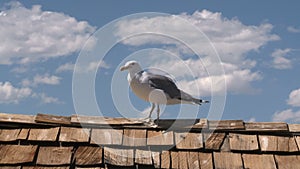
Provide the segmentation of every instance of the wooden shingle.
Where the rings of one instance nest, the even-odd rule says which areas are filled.
[[[208,122],[209,126],[209,129],[226,130],[224,129],[228,130],[232,130],[236,129],[235,130],[239,129],[241,130],[245,129],[244,123],[243,120],[224,120],[220,121],[210,121]]]
[[[161,158],[161,168],[170,168],[170,163],[171,165],[170,160],[171,160],[170,156],[170,152],[168,151],[162,151]]]
[[[75,153],[75,164],[78,165],[82,166],[83,165],[94,165],[101,164],[102,162],[102,148],[100,147],[81,146],[79,146]]]
[[[56,115],[44,114],[38,113],[35,118],[35,122],[40,123],[44,123],[61,124],[71,124],[71,117],[61,116]]]
[[[0,168],[3,169],[21,169],[21,166],[1,166]],[[24,168],[24,167],[23,166],[23,168]]]
[[[288,152],[294,152],[299,151],[295,140],[294,137],[282,136],[277,136],[263,135],[259,135],[259,139],[260,145],[262,151],[278,151],[283,152],[281,151]]]
[[[20,132],[20,129],[0,129],[0,141],[16,141]]]
[[[241,156],[242,155],[238,153],[222,152],[215,152],[213,153],[214,157],[214,165],[216,169],[241,169],[243,168],[243,164]]]
[[[291,132],[300,132],[300,124],[288,124],[289,130]]]
[[[199,157],[198,152],[188,152],[188,168],[193,169],[195,169],[200,168]]]
[[[112,164],[110,165],[123,166],[133,166],[134,164],[134,153],[133,149],[120,149],[105,147],[104,150],[104,157],[105,163]]]
[[[26,128],[25,128],[21,129],[21,130],[17,138],[19,140],[26,140],[28,136],[28,134],[30,129]]]
[[[143,124],[143,122],[142,121],[137,119],[119,118],[106,117],[94,116],[86,116],[76,115],[72,115],[71,118],[71,123],[76,124],[81,124],[98,125],[134,125]]]
[[[148,130],[147,135],[147,145],[173,145],[174,143],[173,131],[164,132],[162,131],[158,131]]]
[[[245,123],[245,129],[249,131],[288,131],[288,127],[286,123],[278,122],[247,122],[249,123]]]
[[[27,145],[0,145],[0,164],[17,164],[33,162],[34,158],[37,148],[37,146]]]
[[[300,149],[300,136],[295,136],[295,138],[299,151]]]
[[[244,167],[248,169],[276,169],[276,166],[275,162],[274,157],[273,155],[269,155],[263,154],[264,155],[254,154],[243,154],[242,156],[244,164]]]
[[[59,137],[59,141],[64,142],[89,142],[90,129],[79,128],[65,127],[61,127],[61,129]]]
[[[71,160],[72,153],[73,147],[55,147],[49,146],[51,147],[40,147],[39,150],[37,160],[37,164],[44,165],[66,165],[70,164]]]
[[[278,167],[278,169],[299,169],[300,167],[300,156],[298,155],[275,155],[275,159],[277,163]]]
[[[249,150],[247,151],[258,150],[259,148],[257,138],[257,136],[255,135],[237,134],[230,133],[229,135],[230,145],[230,149],[233,150]]]
[[[179,167],[181,169],[188,169],[188,158],[189,152],[187,151],[180,151],[176,153],[178,153],[178,157],[179,163],[178,161]]]
[[[104,145],[121,145],[122,143],[123,134],[123,130],[117,129],[92,129],[91,134],[91,138],[90,142],[93,144]]]
[[[199,162],[201,167],[199,168],[204,169],[213,169],[213,160],[212,153],[201,153],[201,151],[198,155],[199,157]]]
[[[123,145],[126,146],[146,146],[146,139],[147,141],[146,134],[146,130],[136,129],[124,129],[123,141]]]
[[[224,133],[213,133],[209,134],[204,134],[205,148],[206,149],[219,150],[225,138],[226,134]]]
[[[28,140],[33,141],[56,141],[59,130],[59,127],[54,127],[56,128],[46,128],[44,129],[40,128],[34,129],[30,129],[29,133]]]
[[[175,138],[176,148],[179,149],[198,149],[203,148],[203,144],[202,135],[201,133],[175,133]]]
[[[0,122],[5,122],[10,123],[8,122],[19,123],[24,123],[26,124],[31,123],[35,123],[34,118],[35,120],[35,116],[31,115],[15,114],[0,113]]]
[[[179,157],[179,153],[174,151],[171,151],[170,153],[171,159],[170,157],[171,161],[171,168],[179,168],[179,162],[180,164]]]
[[[50,166],[52,167],[46,166],[23,166],[22,169],[69,169],[69,166],[56,166],[54,167]]]
[[[160,158],[160,152],[151,151],[152,158],[153,164],[155,168],[160,168],[161,161]]]
[[[145,165],[152,165],[152,156],[151,151],[148,150],[144,150],[136,149],[135,154],[135,163]]]

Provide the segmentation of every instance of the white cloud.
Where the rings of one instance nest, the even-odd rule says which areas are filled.
[[[168,16],[146,17],[137,19],[125,20],[120,21],[117,26],[116,36],[123,38],[128,35],[138,32],[159,32],[164,35],[168,35],[172,34],[176,37],[185,37],[191,43],[190,46],[200,51],[201,59],[191,59],[175,60],[171,58],[166,61],[160,58],[156,58],[152,60],[155,66],[161,68],[165,68],[166,71],[175,76],[182,89],[192,92],[193,93],[198,86],[201,95],[209,95],[211,90],[212,92],[222,91],[220,82],[225,78],[227,85],[227,89],[233,93],[251,93],[259,91],[251,86],[252,82],[262,79],[261,74],[252,70],[256,65],[256,61],[247,57],[247,53],[251,51],[258,51],[262,46],[266,45],[269,41],[279,40],[278,36],[271,33],[273,26],[267,23],[263,23],[259,25],[245,25],[236,18],[230,19],[223,17],[221,13],[216,13],[206,10],[202,11],[197,11],[191,15],[184,13],[184,14]],[[178,41],[164,36],[145,34],[146,35],[135,36],[121,42],[127,45],[138,46],[148,44],[160,44],[164,45],[163,49],[168,50],[175,55],[184,56],[191,55],[192,51]],[[186,23],[177,17],[183,18],[200,30],[209,38],[219,54],[225,71],[225,76],[222,76],[220,73],[214,74],[214,72],[221,72],[217,70],[208,75],[206,69],[208,67],[212,70],[218,68],[216,62],[212,60],[211,53],[208,46],[210,45],[208,41],[203,42],[203,39],[199,38],[198,33],[190,30],[186,27]],[[195,76],[192,79],[189,71],[183,71],[185,66],[189,68]],[[214,88],[211,88],[212,79],[215,79]]]
[[[85,21],[78,21],[74,18],[63,13],[48,11],[43,11],[39,5],[32,6],[31,9],[25,7],[18,2],[8,3],[5,9],[1,11],[0,18],[0,64],[15,64],[13,63],[26,64],[32,62],[44,61],[50,58],[53,58],[61,56],[65,56],[80,50],[88,38],[95,30],[95,28],[91,26]]]
[[[90,62],[87,67],[80,67],[78,64],[77,71],[82,72],[90,72],[95,70],[96,69],[101,69],[101,68],[105,69],[109,69],[110,67],[106,62],[102,61],[98,62]],[[68,71],[72,71],[74,70],[75,64],[71,63],[67,63],[65,64],[64,64],[60,66],[56,69],[56,72],[59,73]]]
[[[63,102],[59,100],[60,99],[54,97],[48,96],[44,93],[37,93],[33,94],[34,99],[35,98],[38,98],[42,103],[47,104],[52,104],[50,103],[59,104],[63,104]]]
[[[292,27],[294,26],[290,26],[286,29],[290,32],[293,33],[300,33],[300,29],[298,28]]]
[[[248,121],[249,122],[256,122],[256,118],[255,117],[251,117]]]
[[[287,101],[288,104],[295,107],[300,107],[300,87],[299,89],[293,90],[289,95],[289,97]]]
[[[23,99],[31,96],[32,92],[32,90],[31,89],[26,87],[20,88],[15,87],[9,82],[0,82],[0,103],[6,103],[4,104],[15,103],[15,104],[19,103],[19,101]]]
[[[37,75],[32,79],[34,80],[25,79],[22,81],[22,85],[25,86],[36,86],[40,84],[52,85],[56,85],[60,84],[61,77],[60,77],[53,75],[46,74],[42,75]]]
[[[287,121],[296,122],[300,122],[300,111],[294,111],[291,109],[287,109],[285,110],[280,112],[276,112],[273,116],[273,121],[281,121],[279,122]]]
[[[275,49],[273,53],[270,55],[273,57],[272,66],[273,68],[280,69],[288,69],[292,68],[292,64],[291,60],[287,59],[285,56],[291,52],[291,49],[289,48],[285,48],[287,49]]]

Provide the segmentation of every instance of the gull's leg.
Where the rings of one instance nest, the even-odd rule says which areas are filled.
[[[151,109],[149,113],[148,119],[150,119],[153,111],[155,107],[155,104],[153,102],[152,105]]]
[[[158,126],[159,122],[160,110],[159,103],[157,106],[157,122],[156,122]]]

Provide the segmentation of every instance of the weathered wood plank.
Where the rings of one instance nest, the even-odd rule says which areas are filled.
[[[34,118],[35,120],[35,116],[29,115],[18,114],[14,114],[0,113],[0,122],[6,122],[21,123],[35,123]]]
[[[188,168],[191,169],[200,169],[199,157],[198,154],[200,153],[196,152],[188,152]]]
[[[171,168],[179,168],[179,162],[180,164],[179,157],[179,153],[174,151],[172,151],[170,152],[171,158]]]
[[[176,148],[179,149],[198,149],[203,148],[203,143],[202,134],[200,133],[175,133],[175,138]]]
[[[215,152],[213,153],[214,157],[214,165],[216,169],[241,169],[243,168],[243,164],[241,156],[242,155],[238,153],[220,152]]]
[[[151,151],[153,152],[151,152],[153,164],[155,168],[160,168],[160,163],[161,165],[160,158],[160,152]]]
[[[0,129],[0,141],[16,141],[20,132],[20,129]]]
[[[258,144],[257,137],[256,135],[236,134],[230,133],[229,136],[230,146],[231,150],[245,150],[249,151],[258,150],[259,148]]]
[[[259,139],[260,145],[262,151],[273,151],[290,152],[294,152],[299,151],[295,140],[294,137],[282,136],[277,136],[263,135],[259,135]]]
[[[133,149],[120,149],[105,147],[104,150],[104,155],[105,163],[112,164],[110,165],[123,166],[133,166],[134,164],[134,153]]]
[[[289,130],[291,132],[300,132],[300,124],[288,124]]]
[[[188,169],[188,158],[189,152],[185,151],[180,151],[178,152],[179,162],[179,168],[182,169]]]
[[[161,168],[170,168],[170,163],[171,165],[170,160],[171,160],[170,156],[170,152],[168,151],[162,151],[161,158]]]
[[[21,169],[21,166],[1,166],[0,168],[3,169]]]
[[[33,141],[56,141],[58,135],[59,129],[59,127],[54,127],[56,128],[52,128],[40,129],[41,128],[35,129],[30,129],[29,134],[28,140]]]
[[[278,122],[247,122],[249,123],[245,123],[245,129],[249,131],[288,131],[288,127],[286,123]]]
[[[201,167],[199,168],[204,169],[213,169],[213,160],[212,153],[201,153],[201,152],[198,154],[199,158],[199,162]]]
[[[242,156],[244,164],[244,167],[248,169],[276,169],[276,165],[275,163],[274,156],[272,155],[268,155],[264,154],[260,155],[256,154],[243,154]]]
[[[81,146],[79,146],[75,153],[75,164],[78,165],[82,166],[83,165],[94,165],[101,164],[102,162],[102,148],[100,147]]]
[[[209,129],[218,130],[237,130],[237,129],[241,130],[245,129],[244,123],[243,120],[224,120],[220,121],[210,121],[208,122],[209,128]]]
[[[135,154],[135,163],[145,165],[152,165],[152,156],[151,151],[148,150],[144,150],[136,149]]]
[[[60,166],[58,167],[59,166],[52,167],[54,166],[48,167],[50,166],[23,166],[22,169],[68,169],[71,167],[67,166]]]
[[[209,134],[204,134],[205,148],[206,149],[219,150],[222,144],[224,139],[225,139],[226,134],[224,133],[213,133]]]
[[[34,158],[37,148],[37,146],[27,145],[0,145],[0,164],[19,164],[33,162]]]
[[[299,151],[300,149],[300,136],[295,136],[295,138]]]
[[[123,141],[123,145],[126,146],[146,146],[146,140],[147,142],[146,133],[147,132],[146,130],[134,129],[124,129]]]
[[[83,128],[79,128],[65,127],[61,127],[61,129],[59,137],[59,141],[64,142],[89,142],[90,130],[91,129]]]
[[[300,167],[300,156],[298,155],[275,155],[275,159],[277,163],[278,167],[278,169],[299,169]]]
[[[39,150],[37,160],[37,164],[42,165],[66,165],[70,164],[71,160],[72,153],[73,147],[54,147],[50,146],[52,147],[40,147]]]
[[[78,124],[82,124],[99,125],[139,125],[143,124],[143,121],[139,119],[130,118],[132,119],[124,118],[113,118],[109,117],[93,116],[86,116],[76,115],[72,115],[71,118],[71,123]]]
[[[223,143],[220,149],[220,151],[225,152],[230,152],[231,151],[230,146],[229,139],[229,135],[228,135],[226,136],[225,137]]]
[[[28,136],[28,134],[30,129],[26,128],[25,128],[21,129],[21,130],[17,138],[19,140],[26,140]]]
[[[147,135],[147,145],[160,145],[158,146],[167,145],[173,145],[174,143],[173,131],[164,132],[160,131],[158,131],[148,130]]]
[[[123,130],[115,129],[92,129],[91,134],[91,141],[89,141],[93,144],[104,145],[121,145],[122,143],[123,134]]]
[[[71,124],[71,117],[62,116],[54,115],[44,114],[38,113],[35,118],[35,122],[40,123],[46,123],[63,124]]]

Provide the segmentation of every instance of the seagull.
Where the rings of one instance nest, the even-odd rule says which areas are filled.
[[[151,121],[151,117],[152,113],[157,105],[157,123],[158,123],[160,111],[160,105],[162,104],[166,105],[181,104],[191,104],[200,105],[203,103],[209,103],[209,101],[204,100],[195,98],[178,88],[173,80],[169,77],[163,75],[157,74],[151,72],[146,70],[142,70],[140,64],[136,61],[128,61],[125,65],[120,67],[120,71],[128,70],[128,74],[127,79],[130,86],[134,94],[143,100],[151,103],[152,105],[150,110],[149,115],[145,120],[147,122]]]

